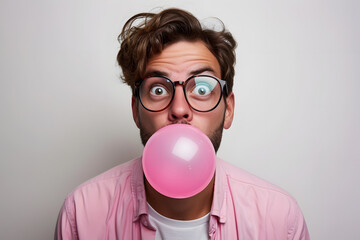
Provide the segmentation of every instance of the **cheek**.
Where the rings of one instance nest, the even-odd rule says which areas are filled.
[[[207,116],[206,116],[209,120],[209,121],[215,125],[217,125],[223,121],[225,110],[225,104],[222,100],[222,102],[220,102],[218,106],[213,110],[207,113]]]
[[[217,111],[216,109],[211,112],[205,113],[201,113],[197,114],[197,116],[194,115],[194,118],[192,124],[197,127],[205,133],[208,133],[214,131],[214,129],[217,129],[222,122],[223,120],[223,110]]]
[[[166,125],[166,114],[162,112],[159,112],[155,113],[147,111],[145,113],[144,111],[140,111],[140,122],[142,126],[143,127],[150,130],[155,130],[155,131],[162,127]]]

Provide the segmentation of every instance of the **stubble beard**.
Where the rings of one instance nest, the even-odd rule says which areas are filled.
[[[208,135],[207,135],[212,143],[216,154],[221,144],[225,115],[223,118],[221,122],[217,128],[212,132]],[[140,135],[142,143],[145,146],[150,137],[154,134],[154,132],[150,132],[144,129],[144,128],[141,123],[141,121],[139,118],[140,131]],[[187,124],[191,125],[186,121],[175,121],[170,124]]]

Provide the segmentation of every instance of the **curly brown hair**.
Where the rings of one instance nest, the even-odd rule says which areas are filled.
[[[234,72],[236,42],[231,33],[226,30],[224,24],[219,20],[222,29],[218,31],[212,29],[208,29],[202,26],[198,19],[188,12],[180,9],[171,8],[164,10],[157,14],[151,13],[140,13],[132,17],[126,22],[118,39],[121,44],[117,57],[117,61],[122,69],[123,74],[122,78],[124,82],[131,86],[134,95],[134,83],[142,78],[145,73],[147,63],[150,58],[155,55],[160,53],[166,46],[182,40],[191,41],[195,41],[199,40],[203,41],[218,61],[221,69],[221,78],[227,82],[228,92],[232,92]]]

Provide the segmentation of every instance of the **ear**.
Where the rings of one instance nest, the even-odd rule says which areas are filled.
[[[231,127],[234,115],[234,107],[235,104],[234,95],[232,91],[229,96],[226,99],[226,107],[224,121],[224,129],[229,129]]]
[[[133,119],[137,127],[139,128],[140,124],[139,126],[139,115],[138,102],[137,100],[133,95],[132,100],[132,109]]]

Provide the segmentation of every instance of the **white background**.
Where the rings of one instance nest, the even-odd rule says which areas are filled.
[[[139,156],[143,149],[131,115],[129,87],[119,81],[120,72],[115,59],[119,47],[117,36],[126,20],[134,14],[144,11],[158,11],[157,7],[179,7],[189,10],[201,19],[214,16],[220,18],[238,41],[235,83],[236,108],[233,126],[226,131],[218,156],[287,190],[296,198],[305,216],[312,239],[359,239],[360,191],[359,183],[360,159],[360,27],[360,2],[348,0],[294,0],[204,1],[182,0],[175,1],[65,0],[60,1],[42,0],[0,0],[0,7],[0,239],[22,239],[39,240],[52,238],[58,212],[66,195],[80,183],[118,164]]]

